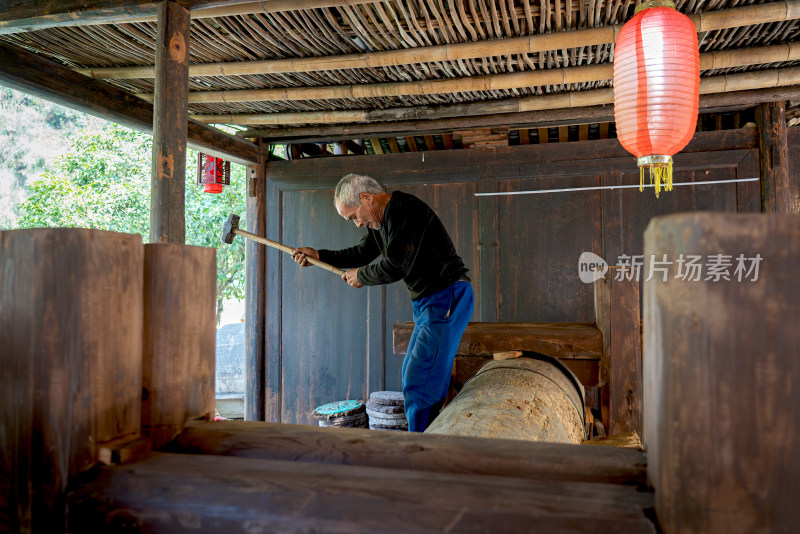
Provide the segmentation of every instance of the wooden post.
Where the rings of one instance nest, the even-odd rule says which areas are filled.
[[[151,438],[154,448],[158,448],[178,434],[188,419],[210,417],[214,407],[216,316],[215,312],[216,292],[216,266],[214,249],[174,244],[150,244],[145,246],[144,293],[144,350],[142,388],[142,433]]]
[[[151,243],[185,243],[185,175],[188,120],[188,67],[190,14],[188,10],[176,2],[169,0],[161,3],[158,8],[158,32],[156,54],[156,69],[153,126],[153,150],[151,172],[151,210],[149,239]]]
[[[265,420],[266,338],[266,247],[248,239],[245,244],[246,279],[245,292],[245,420],[260,421]],[[265,160],[258,165],[247,167],[248,185],[248,193],[246,201],[246,231],[262,236],[266,236],[266,195]]]
[[[788,167],[788,147],[787,143],[785,110],[786,101],[760,103],[756,109],[756,119],[759,131],[759,140],[762,198],[762,212],[769,213],[800,213],[800,199],[796,197],[798,191],[791,191]]]
[[[642,430],[642,377],[641,330],[639,300],[639,280],[616,280],[613,274],[608,273],[605,277],[594,282],[595,308],[597,325],[603,335],[603,350],[600,366],[601,383],[600,396],[602,420],[609,434],[614,434],[635,431],[641,436]]]
[[[98,462],[105,442],[139,434],[142,351],[142,299],[143,248],[139,236],[85,229],[35,229],[0,232],[0,421],[0,532],[65,532],[65,491],[70,478]]]
[[[655,218],[645,231],[645,260],[667,256],[666,282],[660,273],[644,283],[645,323],[644,377],[645,395],[645,438],[648,477],[655,489],[656,510],[664,533],[743,532],[791,532],[800,519],[795,497],[800,491],[800,462],[796,461],[800,442],[800,405],[797,401],[797,385],[800,378],[800,329],[800,289],[797,266],[800,262],[800,217],[783,215],[691,213]],[[681,254],[686,261],[688,254],[700,256],[703,267],[699,281],[677,278]],[[730,269],[718,268],[715,273],[725,272],[729,280],[709,272],[708,264],[719,266],[730,258]]]

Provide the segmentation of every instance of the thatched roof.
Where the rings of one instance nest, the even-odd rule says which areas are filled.
[[[633,15],[637,0],[309,0],[262,2],[193,2],[190,47],[190,114],[204,122],[236,124],[254,134],[280,139],[299,131],[299,136],[329,138],[339,131],[342,139],[421,129],[447,129],[445,120],[458,119],[449,130],[555,121],[579,123],[584,114],[600,121],[612,115],[611,70],[616,30]],[[702,94],[717,95],[734,91],[796,86],[800,81],[800,47],[794,43],[800,30],[800,1],[762,2],[746,0],[677,0],[676,9],[692,17],[700,33]],[[56,61],[148,100],[154,91],[153,65],[157,31],[154,12],[116,9],[110,16],[92,19],[83,11],[61,16],[66,22],[35,23],[36,17],[16,22],[13,4],[0,19],[0,41]],[[120,2],[93,2],[101,7],[117,7]],[[733,105],[723,100],[714,105]]]

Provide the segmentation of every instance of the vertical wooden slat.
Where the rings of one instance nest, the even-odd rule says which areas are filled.
[[[786,102],[774,102],[760,103],[756,109],[756,120],[759,131],[759,140],[762,198],[762,211],[766,213],[800,213],[800,202],[793,202],[789,182],[785,110]]]
[[[640,436],[642,431],[642,400],[641,341],[639,295],[639,280],[618,279],[610,273],[595,282],[595,309],[597,324],[603,335],[603,354],[601,358],[601,411],[603,422],[609,434],[636,431]]]
[[[386,312],[385,307],[385,285],[367,287],[367,327],[366,390],[363,398],[367,398],[371,391],[385,390],[385,363],[386,359],[385,348],[386,344],[385,331]]]
[[[282,291],[282,272],[281,257],[283,253],[276,249],[270,247],[266,252],[266,295],[265,326],[266,330],[265,379],[263,386],[265,390],[264,405],[264,420],[272,422],[281,422],[282,388],[282,318],[281,313]],[[267,166],[266,177],[266,237],[282,243],[281,227],[282,213],[280,188],[269,178],[269,166]]]
[[[495,322],[499,320],[499,246],[498,223],[498,196],[478,197],[478,217],[480,224],[478,232],[479,266],[479,295],[476,295],[476,302],[477,320],[484,322]],[[479,192],[497,192],[497,180],[486,174],[480,178],[478,186]]]
[[[245,330],[245,420],[263,421],[265,416],[266,316],[266,247],[251,240],[246,240],[245,245],[246,270],[245,299]],[[262,161],[259,165],[247,168],[248,188],[246,223],[247,231],[259,235],[266,235],[266,189],[265,166],[266,162]]]
[[[759,182],[740,182],[736,184],[737,196],[737,213],[761,212],[761,188]],[[752,149],[749,154],[742,159],[739,163],[736,170],[736,179],[758,178],[759,174],[759,151],[756,149]]]
[[[85,229],[37,229],[0,232],[0,390],[4,399],[0,403],[0,532],[65,532],[65,493],[69,479],[96,464],[101,443],[139,434],[141,398],[143,290],[143,248],[139,236]]]
[[[213,414],[215,398],[216,274],[216,249],[175,244],[147,244],[145,248],[144,291],[144,336],[142,382],[142,433],[151,438],[153,447],[158,448],[177,435],[188,419],[207,418]]]
[[[185,175],[188,120],[188,68],[190,12],[175,1],[163,1],[158,8],[158,34],[156,52],[156,68],[153,125],[153,148],[151,172],[151,209],[149,242],[154,243],[185,243]]]

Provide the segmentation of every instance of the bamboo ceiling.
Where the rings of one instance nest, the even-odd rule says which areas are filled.
[[[347,125],[370,125],[375,132],[391,122],[473,116],[508,116],[508,125],[516,122],[515,113],[606,105],[613,101],[610,77],[615,35],[639,2],[632,0],[303,0],[237,3],[191,12],[189,114],[206,123],[236,124],[254,134]],[[730,0],[677,0],[676,9],[692,17],[699,31],[703,95],[800,85],[800,0],[769,2]],[[0,41],[28,50],[147,99],[152,97],[156,24],[152,16],[20,31],[0,28]]]

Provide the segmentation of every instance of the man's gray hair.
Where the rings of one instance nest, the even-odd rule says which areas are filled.
[[[360,201],[359,195],[362,193],[378,194],[386,192],[384,186],[377,180],[368,176],[351,173],[344,176],[338,183],[335,190],[334,201],[342,207],[353,207],[359,205]]]

